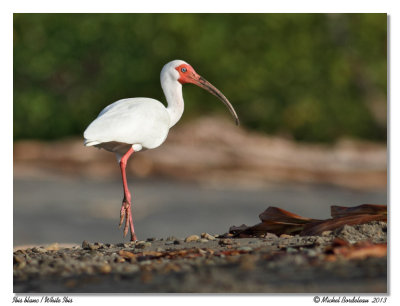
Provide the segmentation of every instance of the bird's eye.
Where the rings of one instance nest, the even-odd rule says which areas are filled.
[[[187,70],[186,68],[181,68],[181,70],[184,74]]]

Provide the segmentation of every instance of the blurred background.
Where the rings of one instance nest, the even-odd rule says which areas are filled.
[[[83,240],[113,242],[122,241],[122,233],[117,227],[122,196],[119,167],[112,153],[83,146],[82,132],[105,106],[119,99],[130,97],[150,97],[165,102],[158,75],[164,64],[175,59],[185,60],[226,95],[237,111],[242,125],[236,128],[225,107],[209,93],[190,85],[184,86],[185,112],[181,120],[171,131],[167,141],[158,149],[134,154],[128,165],[128,182],[133,194],[133,215],[138,238],[180,236],[203,232],[224,233],[233,225],[258,223],[258,215],[269,206],[277,206],[307,217],[329,218],[329,205],[386,204],[387,76],[387,14],[14,14],[14,245],[58,242],[79,244]]]

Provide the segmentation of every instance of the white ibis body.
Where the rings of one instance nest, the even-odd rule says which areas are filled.
[[[239,120],[235,110],[227,99],[220,91],[199,75],[195,71],[189,64],[181,60],[175,60],[166,64],[160,74],[161,84],[168,104],[167,108],[159,101],[149,98],[130,98],[117,101],[109,105],[101,111],[97,118],[88,126],[84,133],[84,146],[95,146],[115,153],[121,169],[124,194],[120,215],[120,227],[125,219],[124,233],[125,237],[130,229],[132,242],[137,240],[132,219],[131,206],[131,196],[127,184],[125,168],[128,160],[132,153],[145,149],[154,149],[161,145],[165,140],[171,127],[179,121],[184,111],[184,102],[182,94],[182,84],[192,83],[208,91],[219,98],[226,105],[238,124]]]

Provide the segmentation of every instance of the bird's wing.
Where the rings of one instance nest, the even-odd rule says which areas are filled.
[[[106,142],[117,142],[131,144],[140,144],[146,148],[151,148],[159,146],[165,139],[168,133],[170,120],[169,115],[164,105],[160,102],[156,100],[147,98],[134,98],[130,99],[124,99],[113,103],[102,110],[98,116],[88,127],[84,133],[85,142],[88,146],[92,143],[97,145]]]

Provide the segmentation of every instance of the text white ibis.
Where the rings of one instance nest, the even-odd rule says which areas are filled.
[[[149,98],[130,98],[117,101],[104,108],[93,122],[84,131],[85,146],[94,146],[115,153],[120,166],[122,177],[124,195],[120,212],[120,227],[125,220],[124,233],[125,237],[130,229],[132,242],[137,240],[132,219],[131,206],[131,195],[128,188],[126,177],[126,162],[133,152],[137,152],[143,149],[153,149],[161,145],[165,140],[171,127],[179,121],[184,111],[184,102],[182,94],[182,84],[191,83],[203,88],[217,97],[226,105],[238,124],[239,120],[235,110],[227,99],[220,91],[199,75],[195,71],[189,64],[181,60],[175,60],[166,64],[163,68],[160,75],[161,83],[168,105],[167,107],[157,100]]]

